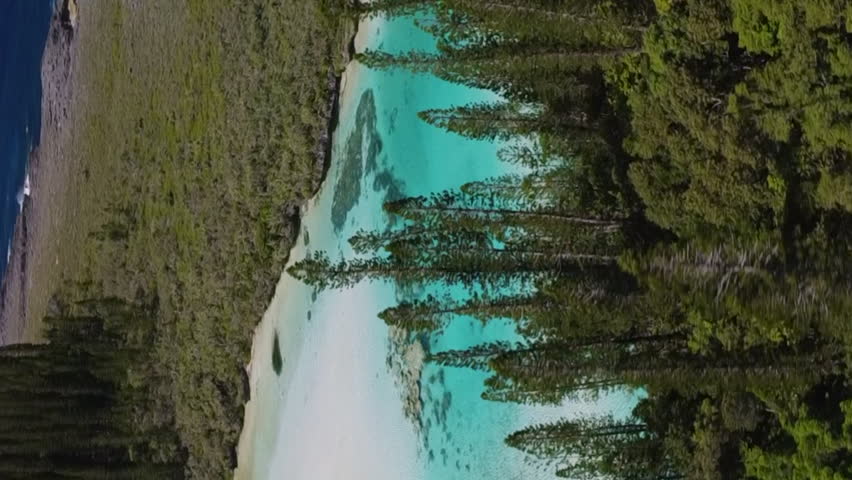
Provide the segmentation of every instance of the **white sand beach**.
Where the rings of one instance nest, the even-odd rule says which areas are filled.
[[[622,409],[633,400],[619,395],[596,404],[572,402],[545,408],[484,401],[481,397],[486,372],[427,365],[415,396],[419,395],[418,417],[414,421],[404,413],[411,400],[395,368],[403,354],[392,348],[388,327],[376,317],[381,310],[396,303],[403,292],[384,282],[362,282],[351,289],[316,292],[284,273],[274,299],[256,332],[250,369],[251,395],[239,448],[238,480],[461,480],[488,478],[550,479],[553,473],[526,461],[523,454],[504,445],[503,438],[515,430],[544,419]],[[354,256],[347,239],[360,230],[382,231],[392,224],[382,208],[385,201],[404,195],[423,195],[510,172],[516,167],[495,161],[498,144],[478,142],[445,132],[419,120],[416,113],[425,109],[497,99],[495,94],[448,83],[431,76],[392,70],[369,70],[354,62],[349,65],[341,84],[340,121],[333,140],[332,163],[325,184],[306,208],[299,239],[291,254],[291,263],[322,250],[334,260]],[[356,41],[357,52],[369,47],[395,51],[434,48],[434,39],[415,26],[411,19],[362,21]],[[428,348],[437,351],[464,348],[476,343],[516,339],[512,324],[461,319],[428,339]],[[278,376],[272,368],[273,344],[277,332],[284,364]]]
[[[416,463],[416,441],[413,428],[402,416],[396,389],[385,368],[385,345],[374,345],[376,339],[383,341],[383,335],[366,331],[365,327],[385,328],[375,318],[376,299],[372,298],[372,286],[366,285],[344,292],[334,292],[332,301],[324,301],[325,293],[314,301],[311,289],[283,273],[274,298],[256,331],[249,368],[251,400],[246,406],[245,421],[238,450],[237,479],[385,479],[416,478],[410,470]],[[331,194],[338,174],[336,162],[332,165],[326,184],[306,207],[300,239],[291,253],[291,262],[303,258],[311,247],[337,249],[339,240],[330,227]],[[352,62],[341,80],[340,124],[335,135],[335,146],[340,142],[339,136],[352,128],[353,111],[357,106],[361,66]],[[368,34],[375,31],[378,20],[363,20],[359,29],[355,48],[363,49]],[[271,361],[276,333],[284,361],[280,376],[274,372]],[[311,233],[306,246],[306,231]]]

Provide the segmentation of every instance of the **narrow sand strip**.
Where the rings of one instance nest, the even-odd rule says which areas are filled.
[[[247,367],[249,376],[251,400],[245,404],[244,423],[238,446],[238,466],[235,472],[235,480],[250,480],[256,478],[256,463],[270,457],[277,436],[278,424],[275,420],[283,399],[278,389],[278,385],[287,385],[290,381],[302,349],[303,339],[298,325],[292,315],[287,315],[287,310],[292,309],[288,304],[299,300],[289,292],[294,281],[286,272],[282,272],[274,297],[261,322],[255,330],[250,363]],[[352,111],[358,86],[360,69],[351,62],[341,76],[339,119],[345,118]],[[278,378],[270,365],[276,333],[278,334],[281,353],[285,360],[283,368]],[[362,51],[370,30],[370,20],[361,20],[354,42],[356,51]],[[303,231],[291,253],[291,260],[304,258],[305,244]],[[302,209],[303,217],[314,208],[316,200],[324,188]],[[288,326],[277,332],[281,318],[292,320]],[[332,176],[324,181],[335,181]],[[259,444],[258,439],[262,439],[263,445]]]

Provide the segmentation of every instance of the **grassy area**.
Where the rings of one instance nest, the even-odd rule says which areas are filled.
[[[63,260],[60,272],[40,272],[42,285],[61,285],[59,295],[64,301],[113,296],[158,304],[157,342],[151,346],[152,368],[141,381],[152,383],[154,397],[138,415],[138,422],[175,426],[189,457],[188,471],[194,478],[222,478],[230,473],[246,398],[243,367],[248,361],[253,329],[267,306],[295,236],[298,206],[315,191],[323,166],[318,161],[327,132],[334,73],[342,68],[354,23],[324,15],[319,1],[285,2],[266,0],[208,2],[92,0],[81,13],[83,32],[78,35],[80,107],[75,144],[70,148],[75,166],[60,255]],[[33,313],[44,312],[47,301],[34,298]]]

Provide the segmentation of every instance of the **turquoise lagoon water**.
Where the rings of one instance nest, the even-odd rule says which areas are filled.
[[[240,478],[304,480],[345,479],[395,480],[514,479],[553,478],[553,468],[533,462],[503,444],[506,435],[532,423],[605,411],[625,415],[634,404],[629,395],[613,395],[593,403],[571,402],[549,408],[489,402],[480,398],[486,373],[427,365],[422,370],[419,392],[398,374],[405,355],[376,314],[404,296],[391,283],[366,281],[352,289],[316,292],[285,275],[257,336],[252,370],[254,418],[242,436]],[[381,211],[383,202],[404,195],[419,195],[456,187],[466,182],[508,173],[515,167],[496,160],[498,145],[466,139],[431,127],[417,119],[417,111],[496,99],[495,94],[446,83],[433,77],[400,71],[376,71],[350,64],[328,180],[305,213],[302,235],[292,254],[293,262],[318,249],[335,256],[352,257],[347,239],[360,229],[387,229],[394,222]],[[434,40],[415,26],[411,18],[367,21],[359,35],[367,47],[394,51],[434,49]],[[461,348],[486,341],[518,339],[509,322],[482,323],[460,319],[425,342],[433,351]],[[280,336],[285,362],[281,375],[274,375],[269,361],[273,331]],[[405,414],[406,398],[419,397],[420,415]]]

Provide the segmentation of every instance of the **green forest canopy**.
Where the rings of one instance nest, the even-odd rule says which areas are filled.
[[[361,8],[365,14],[433,12],[436,20],[422,25],[439,39],[439,54],[363,52],[358,59],[373,68],[407,68],[502,94],[504,101],[421,112],[421,119],[451,132],[479,139],[538,139],[537,146],[509,145],[499,157],[533,169],[528,177],[509,176],[386,204],[386,210],[407,220],[401,228],[387,233],[362,232],[352,238],[353,247],[369,256],[335,262],[321,252],[296,264],[289,272],[312,285],[339,288],[367,279],[388,278],[405,285],[443,281],[470,287],[470,299],[410,298],[380,314],[388,324],[420,333],[438,330],[461,317],[514,319],[527,339],[520,344],[488,343],[460,351],[430,352],[432,363],[489,370],[484,399],[545,404],[629,387],[646,392],[628,420],[600,417],[532,426],[508,436],[507,443],[550,465],[558,476],[582,479],[852,479],[850,362],[850,250],[852,106],[849,102],[852,7],[846,1],[676,0],[652,2],[523,0],[383,0]]]
[[[387,323],[415,331],[432,331],[462,316],[515,319],[527,339],[521,344],[482,344],[467,350],[429,353],[433,363],[491,371],[483,396],[490,400],[545,404],[626,387],[647,392],[628,420],[603,417],[528,426],[505,439],[566,478],[655,479],[852,479],[849,297],[850,141],[850,6],[844,1],[676,0],[644,2],[613,0],[384,0],[355,7],[338,2],[161,2],[133,15],[119,4],[101,0],[91,20],[103,34],[81,73],[100,93],[87,108],[75,154],[83,159],[79,177],[80,195],[81,215],[71,229],[76,260],[45,322],[48,344],[0,348],[0,366],[11,379],[0,394],[8,413],[0,421],[0,468],[8,478],[228,478],[246,396],[243,384],[251,332],[290,248],[293,207],[310,194],[316,181],[316,153],[326,131],[327,102],[347,20],[362,14],[432,12],[436,20],[422,26],[439,40],[439,55],[364,52],[359,60],[378,68],[410,68],[502,94],[506,101],[422,112],[421,119],[455,133],[485,139],[537,138],[536,145],[509,145],[499,158],[531,168],[531,175],[503,177],[386,205],[406,221],[401,229],[387,233],[362,232],[352,242],[360,251],[385,254],[336,263],[321,253],[296,265],[290,272],[314,285],[340,287],[368,278],[391,278],[402,283],[454,282],[472,287],[470,299],[411,298],[381,315]],[[514,296],[505,287],[528,285]]]

